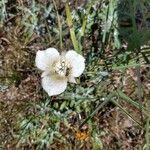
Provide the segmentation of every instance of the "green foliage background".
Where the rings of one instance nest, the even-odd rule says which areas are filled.
[[[136,148],[147,150],[150,148],[149,141],[149,119],[150,115],[149,108],[149,95],[141,80],[141,70],[146,69],[145,75],[146,80],[149,75],[149,60],[150,50],[149,46],[150,32],[150,16],[149,12],[150,8],[150,2],[137,0],[92,0],[87,2],[83,1],[79,2],[78,1],[62,2],[56,0],[50,1],[33,0],[29,1],[19,1],[0,0],[0,19],[1,51],[2,65],[0,89],[3,93],[0,103],[0,133],[0,146],[4,149],[9,147],[21,149],[84,149],[88,147],[95,150],[104,149],[110,149],[105,144],[108,142],[101,139],[107,134],[100,125],[99,120],[99,115],[103,112],[107,114],[107,108],[114,109],[119,107],[119,112],[123,113],[125,117],[129,118],[133,122],[132,126],[144,133],[142,135],[141,144],[137,143]],[[66,91],[61,95],[54,97],[49,97],[41,88],[40,81],[40,73],[34,65],[34,61],[37,50],[49,48],[47,47],[54,47],[61,51],[73,49],[82,54],[86,60],[86,68],[84,74],[77,81],[78,85],[69,85]],[[135,69],[136,73],[134,82],[135,86],[132,90],[135,95],[129,95],[125,88],[124,81],[126,77],[126,71],[130,69]],[[11,102],[11,96],[5,96],[5,90],[9,90],[11,86],[19,89],[29,76],[32,80],[31,84],[23,86],[23,91],[19,91],[20,96],[15,96]],[[88,136],[88,140],[81,140],[76,138],[76,132],[85,130]],[[121,149],[124,144],[113,143],[112,149]],[[139,112],[138,116],[134,117],[134,111],[130,111],[130,107]],[[114,77],[118,77],[119,83],[114,82]],[[33,96],[29,96],[33,89],[37,89],[32,92]],[[143,83],[147,84],[148,81]]]

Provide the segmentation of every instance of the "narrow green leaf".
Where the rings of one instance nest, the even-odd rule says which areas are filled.
[[[68,2],[67,2],[65,6],[66,13],[67,17],[67,23],[70,30],[71,39],[75,50],[79,53],[81,53],[80,49],[79,48],[78,41],[77,41],[74,29],[72,19],[70,8]]]
[[[146,123],[146,131],[145,135],[146,141],[146,150],[149,150],[150,148],[150,134],[149,136],[150,132],[150,129],[149,131],[150,125],[150,118],[147,118]]]
[[[112,94],[108,95],[107,99],[96,108],[95,111],[94,111],[83,121],[79,127],[79,128],[83,128],[81,127],[90,119],[102,108],[107,104],[108,104],[108,101],[109,103],[111,96],[112,98]]]
[[[120,104],[113,100],[110,101],[112,102],[117,106],[129,117],[136,123],[141,127],[142,127],[140,123],[133,118],[128,111],[123,108]]]
[[[84,16],[81,30],[81,36],[84,36],[85,31],[87,23],[87,19],[92,6],[92,4],[89,4],[89,7],[88,7],[86,15]]]
[[[125,94],[121,91],[119,90],[116,91],[118,92],[113,92],[116,96],[120,96],[121,98],[135,106],[136,108],[140,109],[141,108],[148,112],[150,112],[150,110],[149,110],[143,106],[139,106],[141,105],[130,98]]]

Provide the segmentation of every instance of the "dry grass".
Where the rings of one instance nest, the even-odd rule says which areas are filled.
[[[138,78],[137,71],[137,67],[127,67],[122,63],[122,59],[126,55],[127,49],[122,46],[119,50],[115,47],[113,35],[114,28],[110,29],[105,42],[102,42],[102,33],[104,33],[101,28],[104,22],[100,25],[95,13],[95,22],[90,26],[90,24],[84,36],[80,42],[83,44],[82,50],[83,54],[86,58],[86,68],[85,72],[80,79],[81,84],[77,85],[69,85],[66,92],[60,96],[49,98],[47,94],[42,90],[40,73],[35,66],[35,57],[37,50],[45,49],[49,47],[53,47],[60,48],[58,18],[56,18],[56,10],[52,2],[44,1],[38,1],[35,5],[33,1],[22,1],[18,0],[13,3],[6,3],[8,16],[5,18],[0,30],[0,134],[0,148],[7,149],[42,149],[40,144],[33,141],[41,137],[41,142],[43,137],[41,136],[51,128],[51,132],[56,132],[51,143],[49,138],[47,144],[43,145],[43,149],[58,149],[62,150],[69,149],[95,149],[114,150],[118,149],[127,150],[136,150],[141,149],[146,145],[145,140],[145,131],[144,127],[146,121],[149,116],[149,112],[145,115],[144,111],[136,107],[131,103],[124,101],[118,96],[110,97],[128,111],[134,120],[133,120],[113,103],[109,103],[95,114],[93,118],[86,122],[81,129],[78,128],[85,119],[90,116],[97,106],[103,102],[112,91],[120,90],[140,105],[149,108],[149,72],[149,66],[145,63],[145,59],[140,55],[139,63],[143,65],[140,69],[140,78]],[[65,4],[56,0],[57,10],[61,18],[63,29],[62,35],[63,37],[63,46],[61,50],[73,49],[73,45],[71,41],[66,21],[65,8]],[[71,10],[78,10],[78,5],[86,9],[85,1],[72,1]],[[33,127],[33,133],[21,128],[23,122],[31,120]],[[83,18],[81,13],[81,20],[75,23],[76,34],[78,34],[79,23]],[[137,53],[131,52],[128,56],[133,60]],[[104,77],[98,73],[103,70],[109,74]],[[114,69],[114,67],[122,65],[126,69]],[[139,97],[138,92],[139,88],[142,90],[141,97]],[[21,141],[19,144],[20,137],[24,138],[25,142]],[[104,2],[100,5],[103,11]],[[138,79],[142,83],[138,86]],[[39,136],[34,135],[34,130]],[[50,11],[49,15],[45,10]],[[139,122],[141,126],[136,123]]]

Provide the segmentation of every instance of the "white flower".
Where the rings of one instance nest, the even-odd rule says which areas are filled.
[[[85,68],[85,61],[84,57],[72,50],[69,51],[65,54],[60,55],[58,51],[54,48],[49,48],[41,52],[40,50],[39,50],[36,55],[35,61],[36,65],[39,69],[43,71],[42,76],[42,83],[43,89],[47,92],[49,96],[56,95],[60,94],[60,93],[64,92],[67,86],[67,83],[68,81],[76,84],[75,77],[79,77],[83,72]]]

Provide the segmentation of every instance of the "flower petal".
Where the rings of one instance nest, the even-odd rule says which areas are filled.
[[[77,77],[79,77],[83,72],[85,68],[85,61],[84,57],[79,54],[76,52],[72,50],[71,50],[67,52],[66,55],[66,59],[70,62],[72,69],[72,76]]]
[[[42,79],[42,84],[43,88],[48,94],[50,96],[61,94],[63,92],[64,92],[67,86],[67,79],[56,79],[54,76],[54,78],[51,76],[44,76]]]
[[[39,69],[44,70],[42,71],[46,70],[46,68],[50,65],[51,65],[52,62],[59,57],[59,52],[54,48],[48,48],[48,49],[41,51],[39,50],[36,55],[35,61],[36,65]]]
[[[71,75],[68,79],[69,82],[72,83],[76,83],[76,81],[74,77],[72,76]]]

